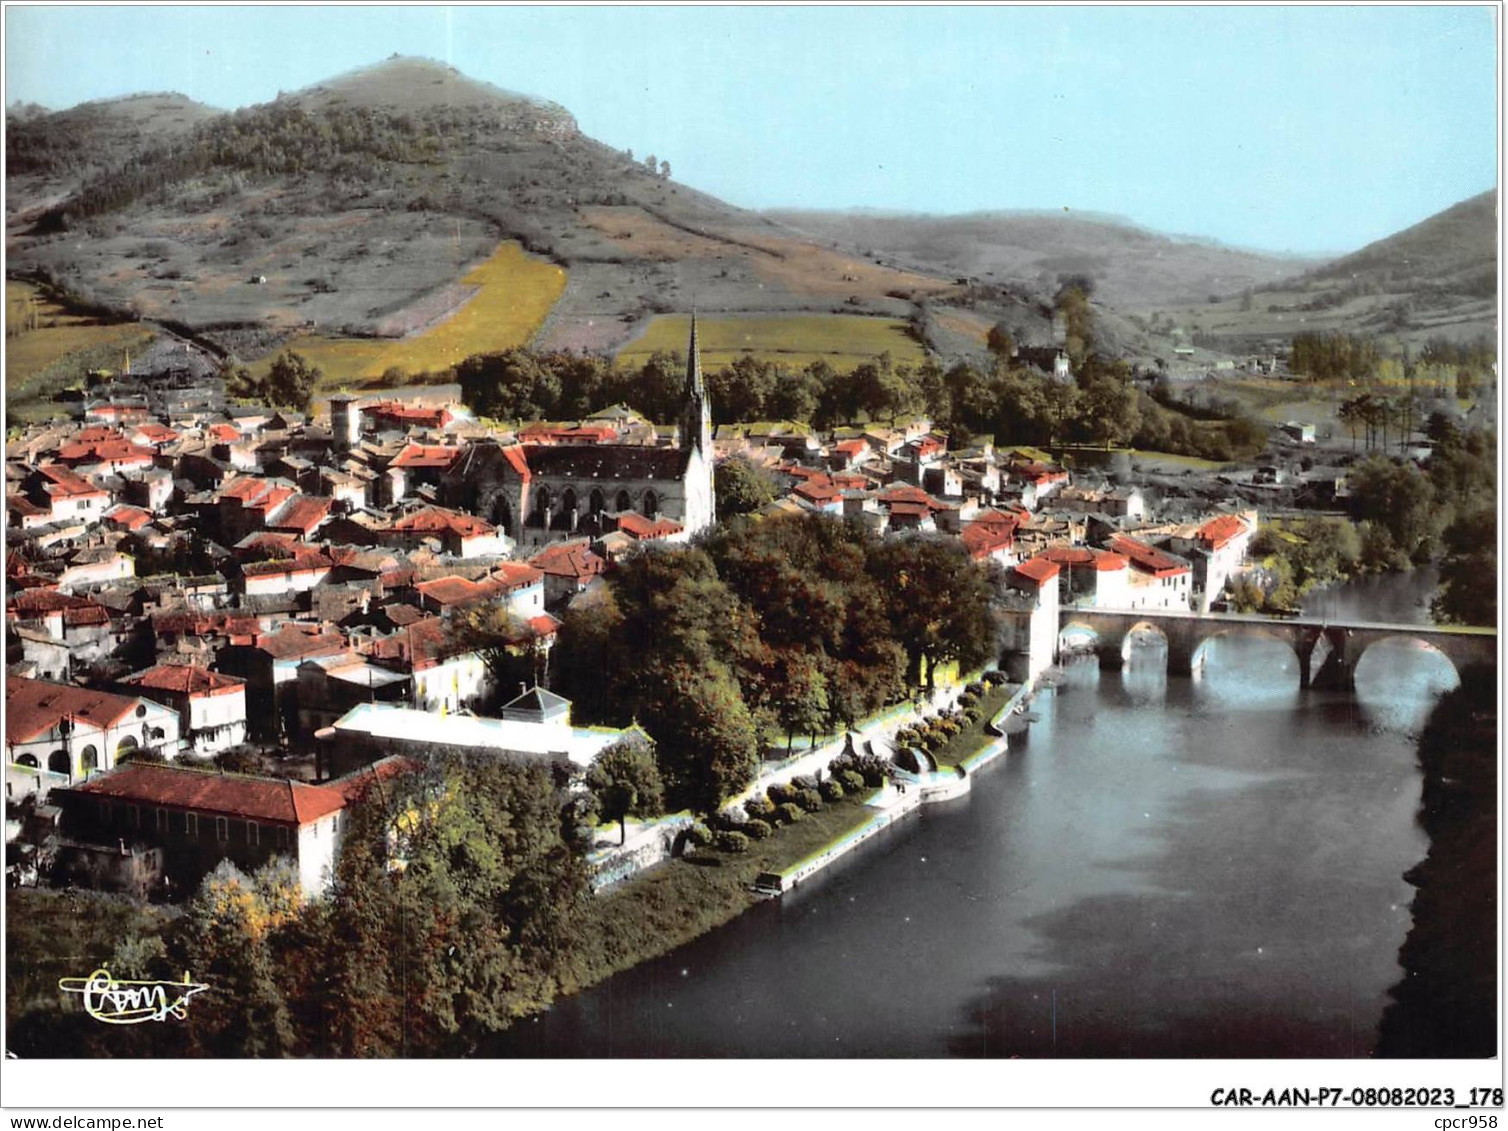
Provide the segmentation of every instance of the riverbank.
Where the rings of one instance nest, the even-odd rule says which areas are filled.
[[[776,876],[781,893],[813,876],[927,802],[958,797],[968,790],[968,776],[1006,751],[1005,722],[1034,690],[1031,683],[1006,689],[993,689],[985,701],[999,708],[956,736],[945,749],[951,760],[940,774],[902,775],[909,792],[901,793],[894,784],[865,790],[824,806],[795,824],[779,827],[768,840],[754,842],[747,853],[722,852],[712,847],[651,867],[594,897],[597,936],[568,993],[585,990],[608,977],[669,952],[731,921],[764,898],[754,890],[760,880]],[[837,740],[781,765],[735,799],[735,803],[802,773],[812,773],[842,752],[842,742]],[[868,735],[870,741],[914,718],[915,712],[887,712]],[[931,704],[935,709],[957,699],[962,683]]]
[[[1418,820],[1431,840],[1424,860],[1404,876],[1417,890],[1411,905],[1413,922],[1398,956],[1405,975],[1390,991],[1393,1001],[1383,1013],[1377,1055],[1389,1057],[1492,1057],[1498,1052],[1496,935],[1498,923],[1496,860],[1498,780],[1496,762],[1497,734],[1496,687],[1490,674],[1466,672],[1461,687],[1443,696],[1419,739],[1418,760],[1424,779]]]

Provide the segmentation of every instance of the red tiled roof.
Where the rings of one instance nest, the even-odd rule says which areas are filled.
[[[42,508],[23,495],[9,495],[6,501],[7,507],[23,518],[51,514],[50,508]]]
[[[421,762],[399,755],[393,755],[371,764],[342,777],[326,783],[323,787],[340,793],[348,804],[361,800],[369,789],[377,784],[387,782],[405,774],[416,772],[424,768]]]
[[[103,606],[91,602],[82,606],[64,610],[63,616],[64,624],[70,627],[84,627],[110,624],[110,610]]]
[[[517,435],[521,441],[532,443],[610,443],[618,437],[618,431],[613,425],[603,424],[558,427],[545,424],[536,424],[521,428]]]
[[[1218,516],[1206,522],[1198,529],[1197,534],[1199,540],[1209,545],[1212,550],[1218,550],[1235,538],[1246,532],[1248,525],[1238,516],[1226,514]]]
[[[630,511],[618,515],[618,529],[637,540],[651,540],[665,537],[681,532],[684,528],[681,524],[669,519],[663,518],[652,521],[637,512]]]
[[[1040,586],[1056,577],[1060,573],[1058,565],[1039,555],[1019,564],[1013,568],[1015,572],[1035,582]]]
[[[115,426],[96,425],[83,428],[73,437],[74,442],[81,443],[90,443],[113,440],[121,440],[125,438]]]
[[[1015,524],[973,521],[964,527],[961,534],[961,541],[974,558],[983,558],[998,550],[1009,548],[1014,542]]]
[[[347,807],[347,798],[341,790],[284,780],[216,773],[143,763],[127,763],[78,787],[78,792],[159,806],[291,826],[303,826]]]
[[[264,495],[270,486],[266,481],[254,476],[238,476],[222,485],[218,493],[219,499],[234,498],[245,504],[253,502]]]
[[[128,679],[127,683],[144,688],[186,694],[193,696],[206,695],[229,694],[244,688],[244,680],[201,667],[177,664],[160,664]]]
[[[242,433],[233,425],[224,422],[211,425],[207,430],[207,435],[210,439],[222,442],[234,443],[242,439]]]
[[[346,649],[346,639],[338,633],[326,633],[320,626],[296,624],[287,624],[275,632],[259,634],[255,641],[255,647],[277,660],[284,660],[334,654]]]
[[[16,593],[11,597],[8,607],[11,613],[25,618],[39,616],[52,612],[84,607],[93,604],[87,598],[65,594],[55,589],[32,588]]]
[[[526,450],[522,445],[515,444],[501,448],[502,454],[522,479],[527,480],[531,478],[531,473],[528,465]]]
[[[416,511],[395,521],[388,527],[388,531],[406,533],[453,533],[463,537],[487,536],[496,532],[496,527],[482,519],[436,506],[429,506]]]
[[[450,466],[461,453],[461,449],[453,446],[431,446],[409,443],[392,462],[391,466],[402,468],[445,468]]]
[[[152,449],[137,445],[123,439],[77,442],[64,445],[59,451],[59,458],[67,462],[78,463],[107,462],[111,463],[134,462],[151,464],[155,454]]]
[[[333,503],[333,498],[295,494],[276,515],[272,522],[274,529],[296,530],[306,535],[320,524],[330,513]]]
[[[46,464],[38,468],[39,473],[51,481],[54,486],[48,493],[54,498],[62,498],[103,496],[108,493],[97,487],[88,480],[71,469],[59,464]]]
[[[170,442],[178,438],[179,434],[176,430],[156,422],[145,422],[134,429],[133,435],[145,438],[149,443],[158,444]]]
[[[528,563],[549,575],[583,580],[605,572],[607,562],[591,550],[588,542],[578,541],[552,544],[530,558]]]
[[[107,729],[136,709],[139,699],[74,686],[8,675],[5,680],[6,724],[6,741],[12,743],[24,742],[44,734],[66,717],[84,721],[100,729]]]
[[[562,623],[552,615],[546,613],[529,619],[528,625],[537,637],[543,638],[555,635]]]
[[[826,503],[841,497],[842,492],[828,479],[819,480],[815,478],[799,484],[793,489],[793,493],[815,503]]]
[[[416,584],[415,588],[422,596],[443,606],[460,605],[483,599],[487,595],[475,581],[457,576],[448,576]]]
[[[854,455],[861,454],[869,449],[869,444],[864,439],[852,439],[838,442],[833,449],[847,455]]]
[[[1116,535],[1111,540],[1111,547],[1117,552],[1125,556],[1133,566],[1159,577],[1171,576],[1189,571],[1190,567],[1187,563],[1161,550],[1122,535]]]
[[[129,531],[137,530],[153,521],[153,515],[145,510],[132,506],[118,506],[105,515],[105,522]]]
[[[1062,545],[1048,547],[1039,555],[1061,566],[1088,566],[1094,564],[1094,556],[1092,551],[1085,547],[1078,547]]]

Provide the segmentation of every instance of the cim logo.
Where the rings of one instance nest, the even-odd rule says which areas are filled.
[[[62,978],[58,985],[63,992],[82,996],[85,1012],[96,1020],[109,1024],[125,1025],[153,1021],[163,1021],[170,1017],[183,1020],[187,1015],[187,1002],[195,995],[209,989],[209,985],[193,982],[186,970],[182,982],[115,980],[107,969],[101,967],[85,978]]]

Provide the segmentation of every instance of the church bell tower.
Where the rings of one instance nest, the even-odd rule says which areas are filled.
[[[685,500],[684,525],[694,535],[712,525],[716,521],[713,483],[714,461],[710,405],[701,369],[696,318],[694,310],[692,316],[684,392],[685,402],[680,434],[680,448],[686,455],[684,480]]]
[[[710,467],[713,453],[710,407],[701,370],[696,318],[693,311],[691,322],[687,366],[684,389],[685,406],[683,412],[680,443],[683,450],[697,449]]]

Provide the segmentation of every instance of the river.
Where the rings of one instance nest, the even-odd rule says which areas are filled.
[[[979,772],[967,797],[928,808],[782,899],[766,903],[674,953],[626,972],[516,1027],[489,1051],[493,1055],[568,1057],[1362,1057],[1370,1053],[1409,919],[1411,890],[1401,877],[1427,849],[1414,818],[1421,784],[1414,762],[1415,735],[1436,696],[1456,681],[1448,663],[1435,653],[1403,645],[1374,647],[1357,668],[1357,695],[1299,690],[1296,659],[1271,638],[1215,640],[1201,675],[1169,679],[1160,648],[1136,648],[1123,671],[1100,671],[1092,658],[1068,665],[1058,686],[1038,693],[1031,725],[1004,759]]]

